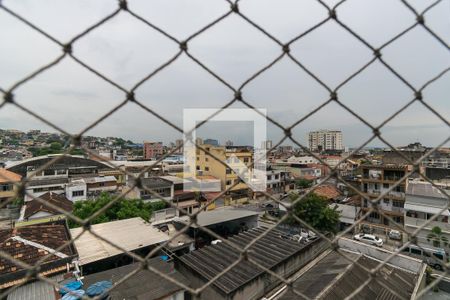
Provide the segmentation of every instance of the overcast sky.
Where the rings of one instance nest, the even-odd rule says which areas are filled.
[[[68,57],[14,92],[18,102],[71,133],[77,133],[123,100],[124,94],[108,83],[89,72]],[[178,52],[178,45],[125,12],[121,14],[77,41],[73,47],[74,55],[100,72],[128,89]],[[189,52],[236,88],[253,74],[281,54],[281,48],[238,16],[232,15],[189,42]],[[183,54],[173,63],[138,89],[136,95],[141,102],[181,127],[184,108],[218,108],[232,99],[234,93]],[[328,92],[286,57],[246,86],[243,91],[244,98],[255,107],[267,109],[269,116],[287,126],[304,116],[328,99]],[[334,22],[330,21],[292,45],[290,53],[331,87],[335,87],[372,58],[371,51]],[[13,1],[3,0],[5,5],[62,42],[66,41],[117,8],[117,1],[111,0],[52,0],[29,0]],[[0,9],[0,88],[7,89],[17,81],[62,54],[58,46]],[[339,90],[339,99],[372,124],[377,125],[413,98],[413,93],[380,63],[376,62]],[[138,0],[129,0],[129,8],[178,39],[182,40],[226,12],[230,7],[224,0]],[[450,65],[450,53],[421,27],[417,27],[382,51],[383,57],[394,69],[418,88]],[[338,17],[376,48],[415,22],[415,16],[398,0],[350,0],[338,7]],[[327,17],[327,11],[315,0],[241,0],[240,11],[280,40],[286,42]],[[134,104],[129,103],[90,131],[87,135],[118,136],[138,142],[145,140],[160,140],[166,143],[180,138],[180,134]],[[449,128],[422,105],[417,102],[380,130],[396,146],[418,141],[430,146],[438,144],[450,135]],[[308,131],[318,129],[339,129],[343,131],[345,145],[354,147],[368,139],[369,128],[336,104],[331,103],[295,128],[294,136],[305,144]],[[424,100],[448,119],[450,115],[450,72],[424,90]],[[249,123],[242,122],[221,128],[213,125],[204,128],[198,135],[233,141],[237,144],[251,144],[252,129]],[[0,110],[0,128],[53,130],[38,120],[8,104]],[[443,1],[426,13],[426,22],[446,43],[450,41],[450,1]],[[283,136],[279,129],[268,125],[268,138],[276,142]],[[435,1],[409,1],[420,11]],[[384,146],[379,140],[371,146]]]

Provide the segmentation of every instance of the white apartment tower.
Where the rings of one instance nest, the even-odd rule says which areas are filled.
[[[317,131],[313,131],[309,133],[309,149],[312,151],[335,150],[344,150],[342,138],[342,132],[334,130],[321,130]]]

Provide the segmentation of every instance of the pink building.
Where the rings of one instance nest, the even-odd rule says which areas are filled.
[[[153,159],[159,157],[163,155],[163,146],[162,142],[144,142],[143,151],[144,159]]]

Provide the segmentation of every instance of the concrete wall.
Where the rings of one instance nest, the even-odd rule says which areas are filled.
[[[339,246],[343,248],[351,251],[360,253],[365,254],[373,258],[383,261],[389,257],[394,252],[373,246],[368,245],[360,242],[345,238],[341,238],[338,242]],[[415,273],[419,273],[421,269],[423,264],[422,260],[417,259],[407,256],[400,254],[398,254],[391,259],[390,259],[388,263],[395,266],[402,268]]]

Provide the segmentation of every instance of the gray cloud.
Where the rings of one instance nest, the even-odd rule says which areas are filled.
[[[78,132],[124,100],[125,94],[66,57],[62,62],[20,87],[15,94],[18,102],[73,134]],[[178,45],[123,11],[117,16],[74,43],[73,50],[77,57],[120,85],[129,88],[171,58],[179,50]],[[218,75],[237,88],[249,77],[268,64],[281,53],[281,47],[237,16],[232,15],[189,42],[189,51]],[[233,98],[233,92],[183,54],[174,62],[136,90],[136,96],[144,104],[178,126],[182,126],[183,108],[216,108],[224,105]],[[243,94],[246,100],[256,107],[267,108],[269,116],[287,127],[329,99],[329,92],[290,60],[285,58],[244,87]],[[335,23],[329,22],[291,45],[291,54],[332,89],[372,59],[372,51]],[[414,92],[378,61],[338,90],[339,100],[376,127],[413,98]],[[0,39],[9,42],[0,44],[0,88],[7,89],[22,78],[61,54],[61,48],[0,10],[0,29]],[[116,9],[116,1],[53,1],[3,1],[6,5],[63,42],[72,37]],[[382,50],[383,58],[400,74],[417,88],[450,65],[450,53],[420,27],[416,28]],[[184,39],[227,11],[229,7],[226,1],[193,0],[164,1],[130,0],[131,9],[180,40]],[[374,1],[348,1],[337,8],[339,18],[376,48],[415,22],[415,16],[398,1],[378,0]],[[240,11],[284,43],[327,17],[327,12],[317,1],[295,1],[245,0],[240,3]],[[181,134],[131,102],[87,133],[104,136],[116,135],[138,141],[154,139],[169,142],[179,138]],[[382,133],[395,144],[405,144],[419,140],[428,145],[437,145],[448,133],[448,126],[419,103],[412,105],[384,127]],[[357,146],[367,139],[372,130],[346,110],[333,102],[294,128],[294,135],[305,144],[307,131],[321,128],[342,129],[347,146]],[[447,74],[424,90],[424,100],[448,120],[450,113],[450,75]],[[13,107],[0,108],[0,127],[26,130],[33,128],[50,129],[41,122]],[[441,3],[426,13],[426,23],[445,41],[450,41],[449,1]],[[250,143],[248,133],[240,123],[223,131],[213,125],[202,130],[202,135],[243,143]],[[281,137],[282,131],[269,123],[267,137],[275,141]],[[433,2],[429,1],[410,1],[419,11]],[[371,145],[382,145],[381,141],[374,141]],[[244,107],[241,103],[232,107]]]

